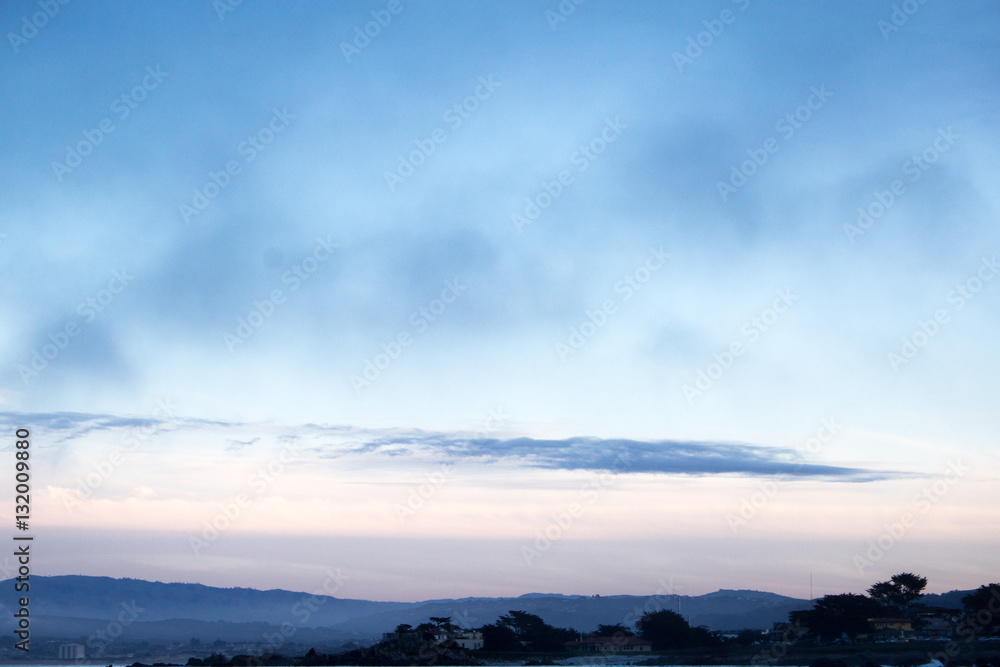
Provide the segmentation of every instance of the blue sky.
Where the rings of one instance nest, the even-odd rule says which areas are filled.
[[[810,570],[827,592],[857,591],[900,570],[923,572],[941,590],[986,583],[997,519],[998,282],[998,8],[990,3],[599,3],[221,2],[168,4],[6,2],[0,13],[5,38],[0,106],[1,411],[3,423],[35,432],[37,527],[55,543],[80,545],[70,561],[53,553],[48,573],[111,574],[103,550],[74,530],[107,531],[124,545],[112,570],[137,577],[311,590],[333,560],[356,575],[350,596],[385,599],[530,592],[643,593],[669,575],[693,595],[726,585],[803,595]],[[327,540],[333,551],[296,548],[283,574],[258,559],[231,560],[251,544],[271,555],[292,540]],[[249,503],[206,550],[191,542],[241,492]],[[909,511],[916,519],[879,559],[856,559]],[[585,509],[537,559],[535,540],[576,503]],[[263,464],[282,468],[272,484],[253,477]],[[431,485],[418,509],[406,503],[422,485]],[[367,552],[380,539],[409,545]]]

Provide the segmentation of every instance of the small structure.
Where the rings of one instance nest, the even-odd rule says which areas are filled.
[[[869,618],[868,620],[872,625],[876,632],[887,630],[904,632],[908,632],[912,631],[912,623],[910,619],[902,618],[887,618]]]
[[[589,637],[565,643],[566,648],[571,651],[605,653],[627,653],[648,652],[652,650],[652,643],[636,637],[623,637]]]
[[[886,618],[869,618],[868,620],[874,631],[874,638],[878,641],[890,641],[904,639],[907,637],[907,633],[912,633],[912,623],[910,619],[885,617]]]
[[[451,642],[464,649],[473,650],[481,650],[484,645],[484,638],[481,631],[456,629],[450,631],[440,629],[436,629],[423,636],[427,637],[435,646]],[[390,642],[415,643],[420,641],[420,633],[414,629],[400,633],[394,632],[382,634],[382,642]]]
[[[64,644],[59,646],[58,655],[60,660],[82,660],[86,658],[86,653],[85,646],[81,644]]]
[[[483,648],[484,640],[482,632],[470,630],[468,631],[453,633],[450,638],[454,642],[464,649],[471,650],[479,650]]]

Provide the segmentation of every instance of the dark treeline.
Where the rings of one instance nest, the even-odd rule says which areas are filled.
[[[274,665],[316,667],[327,665],[480,665],[480,659],[498,655],[568,654],[582,649],[578,642],[601,637],[598,645],[634,643],[633,638],[646,641],[654,652],[701,650],[709,653],[756,645],[811,646],[872,641],[890,625],[896,633],[912,631],[915,635],[936,618],[947,618],[951,623],[948,637],[965,641],[1000,636],[1000,583],[987,584],[962,598],[962,610],[930,607],[920,602],[928,579],[911,573],[901,573],[869,587],[867,595],[849,594],[827,595],[816,601],[811,609],[791,612],[785,629],[776,628],[770,633],[749,629],[734,633],[718,633],[703,626],[693,627],[679,614],[669,610],[647,612],[632,626],[620,624],[600,624],[594,632],[583,634],[573,629],[554,627],[537,615],[512,609],[494,622],[474,629],[458,628],[449,617],[433,617],[415,627],[403,623],[373,646],[334,654],[322,654],[312,650],[298,659],[271,653],[260,656],[214,654],[204,659],[190,658],[189,667],[260,667]],[[482,651],[463,648],[461,641],[480,641]]]
[[[876,583],[867,590],[868,595],[848,594],[827,595],[815,602],[811,610],[791,612],[789,621],[820,642],[850,641],[860,636],[871,636],[878,630],[870,619],[884,618],[909,621],[918,633],[934,614],[954,618],[956,610],[929,607],[919,602],[928,579],[912,573],[900,573],[885,581]],[[962,598],[961,618],[957,619],[954,634],[959,637],[976,638],[997,636],[1000,631],[1000,583],[991,583]]]

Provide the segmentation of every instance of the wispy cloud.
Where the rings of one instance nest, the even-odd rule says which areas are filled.
[[[671,474],[694,476],[723,475],[767,476],[780,475],[794,478],[852,482],[867,482],[906,477],[908,472],[807,462],[793,449],[752,444],[698,441],[611,439],[576,437],[562,439],[504,438],[471,438],[462,433],[431,432],[414,429],[366,429],[341,425],[248,423],[195,419],[166,419],[67,412],[33,414],[0,412],[0,423],[14,425],[29,423],[58,435],[54,442],[63,444],[82,439],[92,433],[138,428],[182,430],[200,430],[209,425],[229,451],[305,439],[300,449],[326,460],[349,458],[432,458],[449,463],[472,461],[488,464],[500,462],[539,469]]]
[[[415,433],[378,438],[350,449],[350,453],[395,456],[422,453],[439,454],[450,460],[477,459],[482,461],[519,460],[525,466],[545,469],[602,471],[615,470],[639,473],[654,473],[702,476],[727,474],[746,475],[784,475],[792,477],[861,482],[874,481],[905,476],[903,472],[802,462],[793,449],[734,443],[677,441],[669,440],[646,441],[581,437],[552,440],[525,438],[499,439],[468,439],[439,434]]]

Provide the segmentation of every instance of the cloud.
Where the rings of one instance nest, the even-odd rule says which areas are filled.
[[[148,417],[125,416],[95,413],[67,412],[33,413],[11,412],[0,412],[0,423],[15,428],[27,427],[33,431],[43,430],[60,436],[58,440],[54,440],[55,444],[61,444],[84,438],[93,432],[142,429],[151,431],[171,427],[203,427],[214,426],[233,427],[234,423],[191,418],[177,419],[166,419],[154,416]]]
[[[743,444],[662,440],[648,441],[578,437],[555,440],[540,440],[529,438],[497,439],[467,439],[438,434],[417,433],[384,437],[347,450],[352,453],[397,456],[427,452],[442,454],[451,459],[477,459],[487,462],[516,459],[529,467],[557,470],[580,470],[691,475],[696,476],[731,474],[742,475],[780,475],[792,477],[857,482],[877,481],[905,476],[902,472],[831,465],[806,461],[793,449]]]
[[[273,443],[283,443],[307,438],[312,441],[302,449],[326,460],[377,458],[438,458],[452,464],[465,460],[489,464],[502,463],[547,470],[577,470],[705,476],[722,475],[771,476],[851,482],[866,482],[904,478],[912,474],[900,471],[834,465],[811,461],[793,449],[740,443],[576,437],[562,439],[504,438],[470,438],[460,433],[430,432],[413,429],[366,429],[341,425],[244,423],[184,418],[166,419],[67,412],[26,414],[0,411],[0,423],[31,426],[61,433],[60,445],[82,438],[93,432],[142,428],[203,431],[210,428],[229,451]]]

